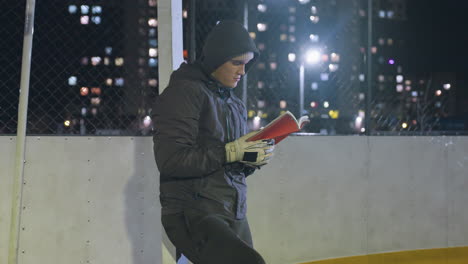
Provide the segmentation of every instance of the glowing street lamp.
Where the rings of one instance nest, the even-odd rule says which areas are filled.
[[[308,64],[309,65],[315,65],[319,63],[320,63],[322,54],[321,53],[318,49],[309,49],[305,54],[304,58],[300,61],[299,83],[300,84],[299,89],[299,116],[302,116],[304,111],[304,81],[305,69],[304,62]]]
[[[305,61],[309,64],[318,64],[320,61],[321,57],[321,53],[319,50],[313,49],[311,49],[307,51],[305,57]]]

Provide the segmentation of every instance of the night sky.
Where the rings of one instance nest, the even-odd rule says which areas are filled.
[[[408,5],[409,29],[414,38],[409,44],[410,49],[414,52],[414,59],[411,60],[410,71],[433,72],[451,72],[466,73],[468,68],[466,64],[468,43],[466,34],[467,32],[468,3],[466,1],[450,0],[441,1],[435,0],[409,0]]]

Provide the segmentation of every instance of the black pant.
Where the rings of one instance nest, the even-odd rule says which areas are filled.
[[[189,211],[185,211],[181,213],[162,216],[162,223],[169,238],[176,248],[195,264],[265,264],[265,262],[258,252],[253,249],[251,235],[247,219],[239,220],[232,219],[219,215],[205,215],[199,212]]]

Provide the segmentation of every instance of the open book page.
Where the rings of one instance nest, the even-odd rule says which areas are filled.
[[[298,122],[293,114],[288,111],[279,116],[262,129],[256,134],[249,138],[248,141],[252,141],[264,139],[274,139],[276,144],[280,142],[290,134],[301,130],[305,124],[309,122],[308,116],[301,117]]]

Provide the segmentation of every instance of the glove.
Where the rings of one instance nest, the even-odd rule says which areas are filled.
[[[258,132],[259,131],[254,131],[243,136],[232,142],[230,142],[225,145],[226,153],[226,159],[227,163],[240,162],[248,165],[257,167],[265,165],[273,154],[274,146],[274,140],[260,140],[248,142],[246,140]]]

